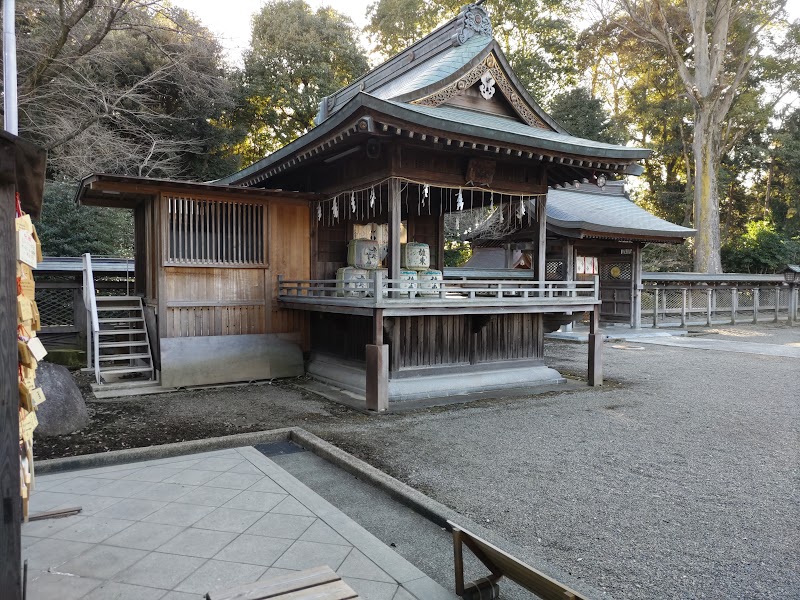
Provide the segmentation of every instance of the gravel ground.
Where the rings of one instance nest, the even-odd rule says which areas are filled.
[[[800,598],[797,551],[800,546],[800,403],[798,359],[627,343],[606,343],[606,385],[601,389],[584,389],[520,399],[499,399],[371,418],[284,385],[229,388],[134,398],[124,402],[90,404],[96,418],[88,431],[38,444],[38,449],[53,456],[156,443],[291,425],[302,426],[483,524],[523,548],[527,559],[549,563],[615,598]],[[762,326],[721,327],[703,334],[706,338],[795,345],[800,343],[800,328]],[[548,341],[548,363],[568,375],[585,378],[587,346]]]
[[[411,416],[376,420],[370,427],[325,428],[320,433],[525,548],[531,560],[542,559],[618,598],[797,598],[800,585],[796,550],[800,547],[798,486],[800,437],[796,359],[650,346],[641,351],[609,348],[606,357],[608,383],[602,391],[588,390],[525,400],[488,402]],[[586,346],[562,343],[548,344],[549,363],[565,372],[585,371]]]

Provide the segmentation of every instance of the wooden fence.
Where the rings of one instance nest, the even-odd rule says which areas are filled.
[[[668,273],[645,273],[643,279],[641,325],[656,327],[727,324],[789,321],[793,323],[798,321],[798,288],[787,286],[782,276],[733,274],[715,275]]]

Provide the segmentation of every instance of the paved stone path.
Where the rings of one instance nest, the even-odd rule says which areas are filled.
[[[200,599],[210,590],[227,588],[327,563],[365,600],[454,600],[451,594],[325,500],[253,448],[249,447],[37,477],[31,512],[82,505],[81,515],[23,524],[23,558],[29,559],[28,596],[31,600],[164,600]]]
[[[800,358],[800,346],[796,346],[737,341],[694,338],[665,337],[639,337],[629,340],[637,343],[718,351],[795,358]]]

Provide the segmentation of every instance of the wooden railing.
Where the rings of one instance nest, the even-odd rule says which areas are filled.
[[[784,320],[794,323],[798,321],[798,290],[779,281],[769,282],[761,278],[748,282],[744,275],[735,281],[720,282],[711,277],[706,281],[679,282],[645,281],[642,293],[642,325],[650,324],[654,327],[698,325],[733,324],[744,322],[756,323],[765,321],[778,322]]]
[[[279,299],[284,300],[318,300],[328,304],[332,303],[355,304],[378,307],[387,304],[395,305],[399,303],[413,301],[440,303],[448,301],[501,301],[516,304],[528,302],[535,303],[545,301],[554,303],[575,301],[594,302],[599,300],[599,280],[589,281],[551,281],[543,282],[532,280],[504,279],[472,279],[464,277],[437,281],[413,281],[385,278],[380,271],[375,271],[370,279],[345,281],[333,279],[319,280],[287,280],[278,275]],[[383,290],[378,295],[374,290]]]
[[[84,305],[87,311],[89,327],[91,331],[91,335],[87,335],[87,368],[94,371],[96,380],[98,384],[100,383],[99,346],[99,325],[97,309],[95,288],[91,257],[89,253],[83,254],[83,293]]]

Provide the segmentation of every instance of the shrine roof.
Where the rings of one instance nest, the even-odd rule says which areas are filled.
[[[422,124],[436,126],[448,130],[468,132],[479,137],[482,130],[486,132],[482,135],[498,141],[516,142],[542,149],[601,158],[611,157],[615,158],[638,159],[647,158],[652,151],[646,149],[610,144],[582,138],[538,127],[533,127],[509,117],[478,112],[463,108],[451,106],[442,106],[434,107],[387,100],[386,103],[407,114],[420,115],[414,120]]]
[[[620,234],[629,239],[649,238],[653,237],[670,238],[681,241],[696,234],[695,230],[677,225],[656,216],[631,201],[624,190],[624,182],[620,181],[607,182],[605,189],[592,184],[584,184],[577,188],[572,187],[548,190],[546,209],[548,227],[582,231],[586,237],[593,237],[604,234]]]

